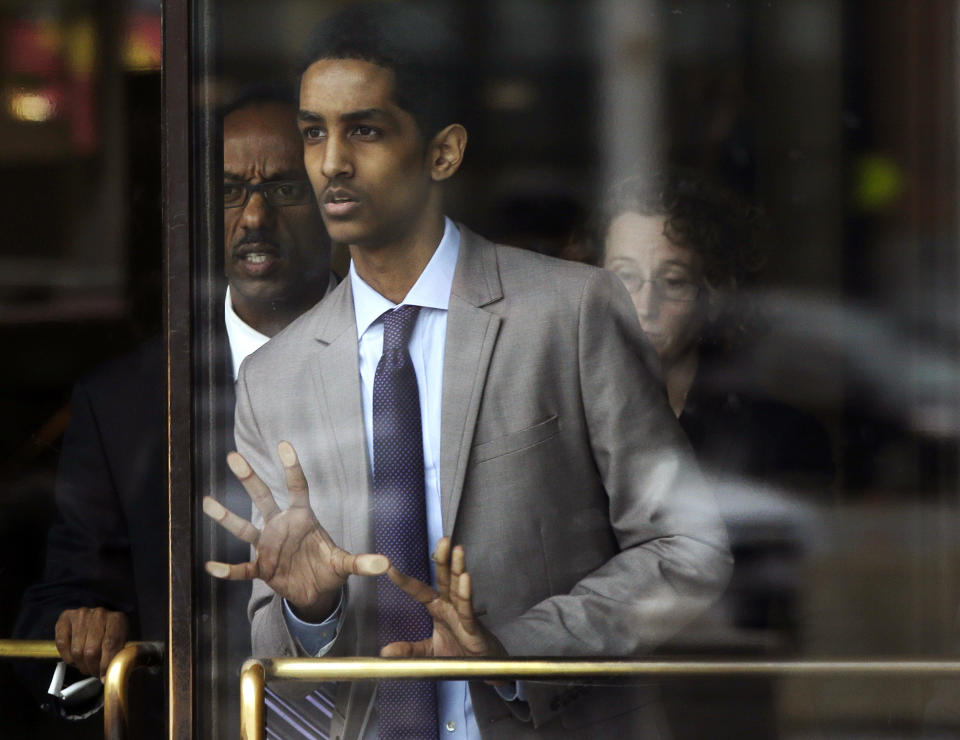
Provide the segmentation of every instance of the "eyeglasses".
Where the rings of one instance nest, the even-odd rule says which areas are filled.
[[[281,207],[306,204],[310,201],[313,195],[309,182],[305,180],[284,180],[282,181],[272,181],[259,184],[253,184],[241,182],[228,182],[223,184],[223,199],[225,208],[232,208],[243,207],[247,202],[252,192],[260,192],[268,204],[273,207]]]
[[[630,294],[639,293],[644,283],[650,283],[657,296],[663,300],[675,302],[687,302],[695,300],[699,294],[701,288],[698,284],[684,278],[670,277],[658,277],[650,279],[643,279],[635,275],[617,272],[617,276],[621,279]]]

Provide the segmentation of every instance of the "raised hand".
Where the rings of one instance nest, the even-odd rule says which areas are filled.
[[[477,620],[473,607],[471,579],[466,567],[465,552],[461,546],[452,547],[449,538],[444,537],[439,542],[433,557],[436,565],[437,589],[401,572],[391,565],[386,575],[407,595],[425,605],[433,620],[433,632],[430,638],[414,642],[395,642],[381,648],[381,657],[507,657],[501,642]]]
[[[294,449],[288,442],[279,442],[278,453],[283,466],[291,505],[282,512],[270,491],[239,453],[231,452],[227,457],[228,464],[263,517],[264,525],[259,530],[250,522],[227,509],[209,495],[203,499],[203,511],[234,535],[255,547],[256,557],[250,562],[231,564],[212,561],[206,563],[206,570],[211,576],[231,580],[262,579],[278,594],[290,603],[299,617],[307,621],[318,622],[327,617],[336,605],[340,590],[350,575],[377,576],[389,569],[389,560],[381,554],[351,554],[337,546],[315,516],[310,506],[308,486]]]
[[[103,677],[111,660],[123,647],[126,641],[129,629],[128,617],[122,612],[111,611],[101,607],[64,610],[60,615],[55,625],[55,642],[62,661],[74,666],[83,673],[92,676]]]

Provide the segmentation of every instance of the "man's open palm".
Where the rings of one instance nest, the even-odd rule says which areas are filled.
[[[395,642],[383,647],[380,654],[384,657],[506,657],[506,652],[496,637],[485,628],[476,617],[473,606],[471,578],[467,571],[464,550],[459,546],[452,548],[449,538],[444,537],[438,543],[434,557],[436,572],[437,590],[391,566],[387,573],[391,580],[409,596],[424,605],[433,619],[433,632],[431,637],[415,642]]]
[[[294,449],[288,442],[279,442],[278,453],[283,466],[291,505],[282,512],[272,493],[238,452],[231,452],[227,458],[228,465],[242,484],[265,521],[261,529],[227,509],[210,496],[204,497],[203,508],[205,513],[234,535],[256,548],[256,558],[250,562],[231,564],[211,561],[206,564],[206,571],[214,577],[231,580],[261,579],[296,609],[298,616],[309,621],[320,621],[334,609],[341,588],[350,575],[377,576],[389,569],[389,561],[384,555],[368,554],[354,555],[337,546],[317,519],[310,506],[308,486]]]

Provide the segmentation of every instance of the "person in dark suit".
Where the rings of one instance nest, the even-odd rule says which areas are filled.
[[[57,518],[49,534],[44,579],[26,592],[15,633],[22,638],[55,639],[63,661],[85,676],[102,677],[111,659],[128,639],[165,640],[167,631],[166,584],[167,580],[165,366],[162,344],[158,337],[129,355],[108,363],[77,384],[71,400],[71,419],[64,438],[56,481]],[[228,285],[220,321],[218,391],[222,435],[232,439],[235,370],[243,358],[324,296],[335,282],[329,271],[329,241],[303,167],[301,141],[294,124],[296,106],[276,93],[257,91],[238,100],[224,112],[224,267]],[[81,705],[50,702],[64,716],[81,717],[97,710],[101,700],[98,692]],[[233,630],[232,652],[239,659],[250,653],[246,630]],[[245,494],[235,486],[224,495],[236,502]],[[224,553],[243,558],[246,548],[231,546]],[[49,672],[38,680],[43,689],[50,680]],[[232,592],[231,600],[245,601],[243,593]]]

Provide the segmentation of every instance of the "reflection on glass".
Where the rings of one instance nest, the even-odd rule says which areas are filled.
[[[6,5],[0,13],[0,161],[6,187],[0,213],[6,234],[0,249],[0,328],[9,351],[0,410],[5,421],[0,476],[3,498],[4,568],[0,637],[20,636],[51,640],[59,630],[74,667],[62,673],[62,691],[52,693],[55,662],[25,661],[0,665],[0,718],[9,736],[78,737],[102,735],[100,675],[107,659],[128,638],[164,639],[166,573],[163,372],[160,326],[159,62],[128,66],[121,56],[123,25],[129,22],[159,42],[159,4],[141,1],[135,13],[122,2],[105,12],[97,3],[55,3]],[[144,689],[154,693],[152,724],[162,729],[161,680],[135,681],[134,695]],[[88,626],[117,643],[88,656],[84,652]],[[150,556],[129,557],[130,541]],[[67,723],[54,715],[81,717],[92,712],[89,719]],[[147,524],[141,528],[132,521],[139,510]]]
[[[764,270],[756,260],[723,286],[699,264],[685,264],[682,275],[646,273],[632,277],[644,300],[666,297],[670,281],[701,286],[693,303],[661,301],[661,324],[669,308],[680,317],[660,335],[647,326],[661,358],[672,403],[714,485],[739,558],[732,585],[718,607],[674,649],[751,656],[937,654],[952,643],[956,575],[953,518],[955,419],[953,359],[956,293],[952,285],[955,198],[923,195],[937,182],[952,182],[952,49],[949,35],[954,11],[909,11],[901,5],[871,14],[864,4],[747,4],[548,3],[531,1],[462,9],[441,3],[431,4],[458,32],[469,63],[458,91],[471,110],[467,156],[447,196],[447,212],[483,234],[544,253],[587,261],[595,258],[586,215],[602,207],[607,188],[631,173],[653,188],[656,172],[676,165],[698,172],[763,212]],[[675,736],[703,736],[703,715],[684,711],[692,703],[747,707],[760,717],[752,736],[798,736],[812,727],[848,726],[867,734],[893,717],[896,731],[918,727],[929,692],[923,686],[795,680],[735,686],[725,695],[702,683],[686,682],[670,719]],[[281,4],[273,17],[271,52],[287,55],[272,68],[283,78],[312,25],[328,8]],[[244,31],[258,15],[252,3],[224,18],[227,81],[268,58]],[[738,318],[758,317],[734,348],[714,333],[718,310]],[[924,56],[933,75],[912,78],[910,33],[936,39]],[[908,92],[914,86],[942,90],[943,110]],[[688,384],[671,384],[671,362],[685,360]],[[920,140],[940,155],[936,167],[915,146]],[[663,224],[653,224],[648,244],[663,237]],[[734,234],[735,250],[758,235]],[[694,370],[687,352],[697,347]]]
[[[692,250],[626,274],[643,316],[672,403],[718,499],[737,559],[732,582],[719,603],[665,650],[703,657],[859,657],[955,655],[957,641],[957,376],[956,9],[951,3],[708,2],[503,0],[473,3],[417,2],[452,27],[465,60],[450,97],[464,112],[469,141],[460,171],[448,183],[444,212],[467,230],[547,255],[596,262],[597,230],[588,216],[610,205],[608,189],[632,174],[650,188],[657,172],[679,167],[695,171],[763,212],[764,270],[723,288]],[[162,373],[124,403],[124,384],[93,368],[136,348],[160,331],[159,101],[160,19],[156,2],[7,3],[0,13],[0,164],[6,185],[0,205],[0,333],[8,350],[0,405],[3,568],[0,636],[11,636],[24,590],[42,578],[45,542],[69,466],[88,468],[108,451],[78,452],[120,438],[144,454],[130,485],[151,503],[129,508],[154,523],[136,547],[165,553],[163,491]],[[950,737],[960,728],[954,684],[926,681],[819,677],[756,682],[679,680],[663,685],[665,734],[675,737]],[[171,53],[215,56],[217,73],[191,89],[192,100],[221,109],[257,82],[296,90],[296,59],[313,25],[346,2],[232,0],[197,15],[197,39],[216,39],[217,49],[174,48]],[[246,562],[248,547],[204,522],[192,558],[198,573],[199,726],[232,732],[240,653],[249,634],[243,585],[214,583],[198,570],[200,561]],[[198,445],[211,452],[198,490],[249,516],[249,503],[222,465],[230,440],[232,358],[225,342],[197,350]],[[563,554],[511,562],[467,554],[478,594],[499,578],[523,580],[534,597],[538,568],[551,576],[600,516],[562,517],[547,511],[529,542],[565,535]],[[73,736],[85,730],[42,716],[9,662],[0,662],[0,716],[10,736]],[[247,288],[277,268],[285,237],[265,230],[244,243],[226,218],[223,231],[225,264]],[[85,604],[128,613],[130,635],[164,629],[165,615],[138,606],[145,583],[165,591],[161,562],[126,579],[121,590]],[[223,283],[211,277],[194,284],[197,321],[224,339],[223,305],[245,323],[244,295],[227,302]],[[752,306],[758,320],[734,352],[714,335],[718,296]],[[634,247],[678,248],[664,235],[663,212],[629,211],[649,220],[618,223]],[[182,187],[219,190],[220,141],[192,158],[209,164]],[[105,571],[79,558],[58,559],[81,574],[83,591]],[[506,383],[482,396],[512,412],[523,406]],[[149,405],[132,428],[99,412],[113,403],[128,412]],[[220,202],[207,215],[209,248],[219,256]],[[347,244],[334,243],[331,265],[343,277],[350,261]],[[546,472],[527,468],[503,483],[508,489],[562,465],[560,454]],[[277,204],[245,185],[244,211]],[[82,506],[85,537],[109,520]],[[257,333],[268,336],[307,306],[302,306]],[[261,186],[270,175],[239,173],[243,183]],[[295,445],[304,461],[325,441]],[[157,357],[139,365],[145,377],[162,368]],[[452,520],[446,532],[462,543],[467,534]],[[530,369],[530,356],[514,364],[519,378]],[[470,466],[498,459],[481,449]],[[511,706],[495,695],[493,706],[512,716]],[[120,466],[101,471],[119,486]],[[512,518],[532,519],[529,505]]]

